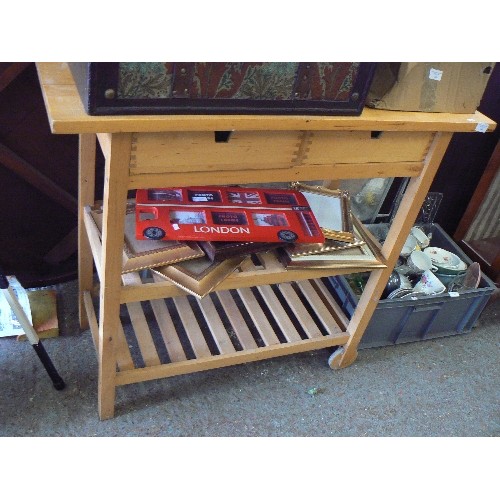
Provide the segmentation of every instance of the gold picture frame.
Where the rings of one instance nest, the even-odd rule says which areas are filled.
[[[283,251],[292,258],[316,254],[329,253],[337,251],[342,251],[351,248],[358,247],[366,243],[363,240],[359,239],[355,236],[354,242],[343,242],[329,239],[325,239],[325,243],[315,243],[295,244],[284,247]]]
[[[361,244],[354,244],[342,249],[337,248],[329,252],[318,252],[308,253],[300,252],[293,254],[287,249],[282,250],[280,256],[282,262],[289,269],[338,269],[355,267],[370,268],[382,268],[386,267],[385,260],[381,253],[380,247],[376,241],[359,220],[353,217],[354,223],[353,231],[357,242],[361,242]]]
[[[298,182],[291,182],[290,187],[299,191],[305,196],[320,226],[325,238],[345,242],[354,242],[355,240],[351,215],[350,200],[350,196],[348,192],[343,190],[334,190],[316,185],[309,185]]]
[[[213,262],[207,257],[200,258],[182,262],[167,266],[158,267],[150,270],[155,274],[157,278],[162,278],[171,282],[183,290],[200,299],[204,297],[209,293],[220,283],[237,269],[248,256],[244,255],[242,256],[235,256],[219,262]]]

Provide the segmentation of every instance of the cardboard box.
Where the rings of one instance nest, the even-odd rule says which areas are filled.
[[[380,109],[410,111],[462,113],[474,113],[479,105],[495,63],[481,62],[464,63],[458,62],[437,63],[378,63],[372,84],[369,91],[366,104],[370,107]]]
[[[57,293],[55,290],[43,289],[28,290],[27,293],[30,304],[32,316],[32,324],[40,340],[59,336],[59,328],[57,310]],[[17,336],[17,340],[27,340],[26,334],[24,333]]]

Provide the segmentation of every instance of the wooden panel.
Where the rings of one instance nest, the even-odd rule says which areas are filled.
[[[342,329],[342,332],[346,330],[349,323],[349,319],[342,310],[340,306],[327,290],[323,282],[320,279],[310,280],[312,285],[319,294],[320,297],[329,311],[332,316]]]
[[[112,134],[107,134],[101,133],[96,135],[103,154],[106,159],[108,158],[111,150]]]
[[[136,336],[141,354],[144,362],[146,366],[150,366],[160,364],[160,360],[157,353],[156,348],[152,339],[151,334],[141,304],[136,302],[126,304]]]
[[[372,271],[372,268],[356,267],[328,269],[295,269],[286,270],[282,268],[276,271],[257,268],[253,270],[242,272],[234,272],[220,283],[216,288],[217,291],[235,289],[241,287],[249,287],[274,283],[295,281],[305,279],[318,278],[328,276],[334,274],[347,274]],[[122,287],[121,292],[120,302],[123,303],[155,299],[185,295],[186,292],[179,287],[167,281],[153,283],[145,283],[140,285],[129,282]]]
[[[40,81],[42,85],[74,85],[74,80],[71,72],[66,62],[54,62],[50,63],[43,63],[37,64],[37,68]]]
[[[236,351],[229,337],[210,296],[207,296],[198,301],[205,319],[210,329],[212,336],[221,354],[227,354]]]
[[[423,168],[423,162],[381,163],[347,163],[291,166],[290,168],[264,168],[256,170],[249,168],[241,171],[237,169],[231,170],[202,170],[197,167],[193,167],[186,171],[179,171],[149,174],[133,175],[129,176],[129,189],[148,188],[152,186],[191,186],[194,178],[199,185],[226,184],[235,184],[254,183],[257,179],[259,183],[278,182],[284,182],[319,179],[350,179],[396,177],[414,177],[419,175]]]
[[[236,335],[243,349],[252,349],[257,348],[257,344],[245,322],[242,315],[237,306],[230,292],[228,291],[218,291],[216,293]]]
[[[121,323],[120,322],[118,328],[114,336],[116,361],[119,371],[134,369],[134,365]],[[90,292],[86,291],[83,294],[84,303],[94,344],[97,352],[99,347],[98,334],[98,324]]]
[[[268,272],[277,272],[281,271],[285,268],[279,261],[277,257],[275,252],[271,251],[266,252],[258,253],[258,259],[263,265],[264,269]]]
[[[321,131],[313,132],[269,131],[265,133],[257,131],[234,131],[226,144],[215,142],[214,132],[201,132],[134,134],[130,169],[131,175],[186,172],[186,168],[199,172],[213,173],[225,171],[245,170],[251,174],[254,169],[273,171],[273,180],[283,180],[280,170],[296,168],[302,165],[311,166],[345,164],[409,163],[419,165],[423,160],[434,134],[426,132],[409,133],[405,132],[377,132],[373,138],[371,132],[356,131],[344,132]],[[366,176],[366,169],[357,175]],[[384,176],[374,172],[373,176]],[[306,175],[314,175],[308,170]]]
[[[247,288],[240,288],[238,292],[261,337],[265,344],[269,346],[270,345],[279,344],[280,342],[259,305],[251,290]]]
[[[274,293],[271,287],[267,286],[256,287],[264,299],[268,307],[272,310],[273,316],[284,335],[288,341],[297,341],[302,340],[300,336],[285,310]]]
[[[192,310],[187,297],[183,296],[181,297],[177,297],[173,299],[177,309],[187,335],[189,339],[194,352],[197,358],[202,358],[211,356],[211,353],[201,330]]]
[[[241,304],[237,305],[229,292],[217,292],[217,296],[223,305],[224,310],[237,331],[243,350],[233,351],[200,358],[169,363],[163,365],[136,369],[131,372],[119,372],[116,379],[118,385],[193,372],[278,356],[339,345],[343,345],[348,339],[347,334],[337,327],[330,326],[337,320],[324,311],[323,321],[329,324],[332,333],[328,335],[312,334],[310,325],[315,321],[307,311],[300,310],[299,303],[303,306],[301,298],[295,293],[293,300],[298,321],[305,330],[309,329],[312,338],[301,339],[293,326],[294,334],[289,335],[289,320],[281,321],[286,315],[272,287],[260,287],[259,292],[266,302],[278,324],[285,339],[264,346],[258,347],[250,332],[246,327],[242,314]],[[244,306],[252,317],[258,321],[257,328],[263,331],[264,326],[267,322],[257,301],[249,289],[240,290],[245,297]],[[211,331],[216,325],[219,332],[225,330],[217,310],[210,305],[206,306],[206,298],[202,300],[205,302],[205,315],[217,317],[212,322]],[[184,318],[194,318],[193,310],[185,297],[184,313],[181,318],[185,328],[193,334]],[[245,331],[249,341],[244,342],[241,333]],[[200,336],[202,332],[198,332],[193,335]],[[309,293],[309,298],[313,297],[314,293]],[[214,295],[208,296],[213,300]]]
[[[95,348],[97,352],[99,346],[98,335],[98,324],[94,308],[90,291],[84,291],[82,295],[89,326]]]
[[[279,288],[296,317],[300,319],[303,328],[309,338],[322,337],[322,333],[321,332],[310,316],[302,302],[290,283],[281,283]],[[305,319],[309,317],[309,321]]]
[[[316,313],[322,324],[329,334],[333,334],[341,332],[339,326],[332,320],[332,316],[330,311],[316,291],[310,281],[304,280],[302,281],[298,281],[297,284],[315,313]]]
[[[198,169],[203,165],[203,170],[209,171],[214,170],[248,169],[277,168],[288,168],[295,159],[300,143],[300,132],[290,131],[233,131],[227,142],[215,142],[215,132],[179,132],[139,134],[135,134],[132,146],[131,175],[168,171],[185,171],[187,167]]]
[[[172,320],[165,300],[156,300],[151,302],[171,360],[165,364],[134,369],[133,362],[121,324],[118,332],[114,337],[117,363],[119,370],[116,375],[116,384],[121,385],[161,377],[167,377],[183,373],[188,373],[278,356],[344,344],[348,339],[348,335],[339,328],[331,328],[331,335],[320,335],[307,339],[301,339],[295,327],[290,325],[283,308],[277,299],[275,292],[269,287],[259,287],[259,291],[280,327],[284,339],[280,340],[274,334],[264,333],[269,344],[259,347],[255,341],[243,318],[241,304],[237,305],[230,292],[215,292],[241,344],[242,351],[229,348],[221,348],[221,354],[211,355],[194,313],[189,300],[185,297],[174,299],[181,320],[196,353],[203,354],[195,359],[188,360],[185,355]],[[210,319],[210,329],[214,342],[220,343],[226,334],[228,342],[231,333],[227,334],[219,312],[212,301],[215,294],[202,299],[205,317]],[[266,324],[271,328],[253,294],[243,301],[243,308],[253,308],[247,311],[253,319],[258,320],[257,329],[263,332]],[[297,314],[297,319],[305,330],[314,321],[307,312]],[[325,322],[331,323],[336,321],[335,317],[324,318]],[[138,278],[129,273],[127,280],[132,281]],[[95,318],[90,322],[97,330]],[[211,303],[207,305],[206,298],[210,298]],[[243,289],[243,295],[251,290]],[[302,301],[295,293],[296,301]],[[270,343],[273,336],[277,340]],[[89,292],[86,299],[91,300]],[[88,309],[93,311],[93,305]],[[217,340],[216,335],[222,336]]]
[[[152,338],[151,333],[140,302],[131,302],[126,304],[132,325],[134,329],[141,354],[141,355],[146,366],[153,366],[161,363]],[[129,283],[137,285],[142,283],[141,279],[138,273],[129,273],[121,275],[122,282],[125,284]]]
[[[197,360],[188,360],[183,362],[143,368],[116,373],[116,385],[123,385],[166,377],[190,373],[255,361],[331,347],[344,345],[347,341],[349,337],[346,333],[336,336],[324,336],[320,338],[306,339],[299,342],[287,343],[269,346],[248,351],[241,351],[228,355],[221,355],[209,357]]]
[[[150,302],[163,339],[170,359],[173,362],[183,361],[187,359],[181,343],[179,339],[173,322],[164,299],[151,300]]]
[[[101,237],[100,233],[90,213],[90,207],[84,207],[83,216],[83,222],[85,226],[87,234],[88,240],[93,256],[95,264],[96,269],[100,280],[101,278],[102,247]]]
[[[340,132],[318,131],[316,132],[309,132],[306,140],[308,144],[304,151],[303,164],[310,165],[344,163],[355,163],[404,162],[422,162],[432,140],[433,134],[426,132],[373,132],[374,136],[368,131],[352,131]]]
[[[121,371],[134,369],[134,365],[122,325],[120,323],[117,330],[115,334],[115,348],[116,362],[119,370]],[[158,365],[160,363],[156,363],[150,366]]]

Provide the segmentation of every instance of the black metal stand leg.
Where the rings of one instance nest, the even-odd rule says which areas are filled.
[[[65,388],[65,383],[58,373],[45,349],[40,339],[37,344],[32,345],[34,349],[45,368],[48,374],[51,379],[56,390],[61,390]]]

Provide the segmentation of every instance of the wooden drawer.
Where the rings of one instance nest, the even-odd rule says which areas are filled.
[[[219,171],[239,169],[243,170],[264,169],[278,169],[287,168],[296,163],[297,157],[304,134],[299,131],[245,131],[223,132],[202,131],[194,132],[138,133],[133,138],[130,171],[131,175],[148,174],[156,174],[166,172],[205,171]]]
[[[359,131],[332,132],[328,131],[316,131],[306,133],[300,159],[302,165],[326,165],[348,163],[373,163],[422,162],[428,150],[434,133],[424,132],[381,132]]]
[[[257,179],[261,182],[275,182],[310,179],[330,179],[372,177],[395,177],[399,171],[400,175],[415,176],[420,172],[434,134],[429,132],[311,131],[232,131],[228,137],[226,132],[201,131],[191,132],[138,133],[133,136],[130,170],[130,188],[136,188],[162,185],[217,184],[250,183]]]

